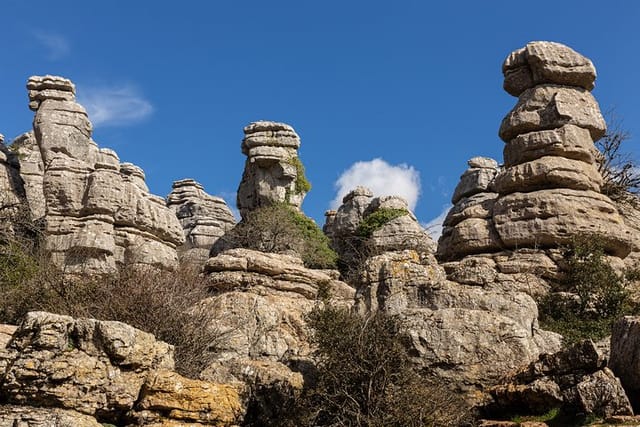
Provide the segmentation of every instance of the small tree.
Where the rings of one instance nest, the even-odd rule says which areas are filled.
[[[631,302],[626,284],[638,274],[634,271],[629,271],[622,274],[617,273],[607,260],[601,235],[577,235],[565,250],[566,269],[564,278],[560,284],[560,289],[565,293],[551,293],[541,299],[539,305],[542,327],[563,334],[567,345],[586,338],[597,340],[609,335],[612,322],[621,315],[633,313],[636,309]]]
[[[608,120],[608,129],[604,137],[596,142],[596,146],[600,152],[599,165],[599,171],[603,177],[604,183],[602,189],[602,193],[617,201],[628,199],[629,193],[636,194],[640,193],[640,170],[632,156],[622,150],[623,146],[630,138],[630,133],[623,129],[621,122],[610,112]]]
[[[330,248],[328,239],[312,220],[283,202],[256,209],[248,213],[245,219],[219,239],[211,250],[211,254],[215,255],[225,250],[233,248],[246,248],[271,253],[293,253],[299,255],[308,268],[336,268],[337,254]]]
[[[326,306],[314,309],[307,320],[313,332],[312,343],[317,347],[314,355],[317,365],[317,373],[315,383],[303,391],[302,395],[291,410],[288,419],[282,423],[288,426],[360,426],[364,427],[401,426],[432,426],[455,425],[467,416],[463,401],[441,384],[423,378],[414,371],[402,341],[404,336],[398,319],[383,313],[362,317],[345,309]]]

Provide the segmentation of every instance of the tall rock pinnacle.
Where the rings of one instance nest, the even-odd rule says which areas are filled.
[[[299,210],[310,187],[304,175],[304,169],[298,157],[297,151],[300,145],[300,139],[293,128],[287,124],[267,121],[259,121],[250,124],[244,128],[245,137],[242,142],[242,151],[247,157],[243,176],[238,190],[237,205],[243,218],[250,211],[256,208],[280,202],[285,202]]]

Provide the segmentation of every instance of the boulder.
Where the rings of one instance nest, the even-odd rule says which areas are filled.
[[[524,47],[513,52],[505,59],[502,68],[504,76],[504,90],[514,96],[520,96],[523,91],[540,84],[551,83],[568,86],[581,87],[589,91],[593,89],[596,76],[595,68],[590,60],[572,49],[559,43],[544,41],[535,41],[529,43]]]
[[[540,414],[559,407],[565,414],[579,414],[606,417],[617,415],[632,415],[633,411],[620,381],[605,365],[606,360],[593,342],[586,340],[554,354],[544,354],[536,361],[512,375],[506,383],[493,387],[489,391],[494,401],[487,408],[490,413],[510,414],[515,411],[519,413]]]
[[[636,409],[640,407],[640,347],[639,343],[640,337],[640,317],[634,316],[626,316],[621,318],[613,325],[611,339],[609,366],[615,375],[619,377],[633,404]]]

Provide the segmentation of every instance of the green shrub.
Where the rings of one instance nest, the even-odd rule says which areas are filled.
[[[366,238],[370,237],[374,231],[380,228],[385,224],[394,219],[409,213],[406,209],[380,208],[375,211],[371,214],[364,218],[362,222],[358,226],[356,233],[358,236]]]
[[[598,340],[610,334],[611,324],[622,315],[635,313],[637,309],[631,301],[627,287],[628,282],[636,276],[637,272],[629,272],[619,275],[607,261],[602,238],[597,235],[581,235],[574,238],[572,242],[565,250],[566,272],[558,290],[566,293],[550,293],[539,301],[540,320],[543,328],[558,332],[564,336],[566,345],[584,339]]]
[[[441,384],[422,377],[413,370],[405,347],[398,319],[381,313],[368,317],[359,316],[346,309],[325,306],[314,309],[308,317],[308,323],[312,330],[312,342],[316,347],[314,355],[317,368],[315,379],[303,392],[289,412],[283,425],[290,426],[431,426],[454,425],[466,417],[467,412],[461,399]]]
[[[301,161],[298,157],[293,157],[288,160],[288,164],[294,165],[296,169],[295,194],[308,193],[311,189],[311,183],[307,180],[304,166]]]
[[[212,255],[231,248],[246,248],[271,253],[295,253],[301,257],[305,265],[310,268],[336,268],[337,254],[331,249],[329,240],[315,222],[285,203],[279,203],[259,208],[247,214],[246,218],[223,236],[212,248]]]

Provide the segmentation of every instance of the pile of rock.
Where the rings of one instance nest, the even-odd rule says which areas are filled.
[[[398,196],[391,196],[373,197],[372,191],[364,187],[357,187],[344,196],[342,205],[335,211],[326,211],[325,216],[325,224],[322,229],[330,239],[334,248],[345,262],[355,259],[391,251],[399,251],[407,249],[417,250],[423,252],[431,252],[435,248],[435,244],[427,232],[419,223],[414,214],[410,211],[406,200]],[[359,235],[359,227],[367,218],[382,210],[393,210],[402,214],[382,224],[367,236]],[[353,251],[363,253],[357,254]]]
[[[544,354],[539,359],[514,375],[504,384],[491,388],[489,392],[493,400],[485,409],[493,416],[504,414],[543,414],[554,408],[561,408],[564,413],[573,413],[603,417],[610,417],[616,415],[633,415],[633,410],[620,381],[606,365],[606,360],[593,342],[587,340],[554,354]]]
[[[183,246],[178,249],[181,260],[203,264],[209,257],[209,251],[216,241],[234,226],[236,221],[231,211],[223,199],[207,194],[201,184],[192,179],[185,179],[173,182],[172,191],[167,198],[167,206],[174,211],[182,226],[186,241]]]
[[[505,91],[520,98],[518,103],[502,122],[499,135],[505,141],[504,166],[498,170],[494,161],[471,159],[471,169],[464,174],[454,196],[454,206],[445,221],[445,229],[439,242],[438,257],[445,261],[464,261],[446,265],[450,278],[469,274],[468,263],[478,264],[501,281],[515,281],[505,276],[517,273],[552,278],[557,275],[562,256],[558,249],[580,234],[599,234],[607,252],[619,258],[627,257],[632,247],[633,232],[627,228],[614,203],[599,192],[603,181],[597,167],[597,151],[594,144],[605,132],[605,124],[597,103],[590,92],[594,85],[596,73],[591,61],[564,45],[548,42],[533,42],[509,55],[503,65]],[[475,278],[467,277],[469,283],[487,279],[475,274]],[[526,286],[539,293],[541,283]]]
[[[247,157],[244,171],[237,195],[237,206],[243,219],[249,211],[262,206],[266,206],[276,203],[286,203],[299,210],[309,188],[297,152],[300,145],[300,139],[293,128],[287,124],[268,121],[259,121],[250,124],[244,128],[245,137],[242,142],[242,151]]]
[[[202,425],[227,426],[237,425],[244,412],[244,403],[237,386],[187,379],[174,372],[173,347],[155,339],[152,335],[119,322],[79,319],[43,312],[32,312],[27,315],[7,343],[0,344],[0,393],[3,397],[0,407],[0,425],[65,425],[98,427],[106,423],[120,425],[171,425],[175,426]]]
[[[30,108],[36,112],[33,124],[33,132],[21,136],[16,143],[15,151],[23,161],[25,167],[21,171],[26,195],[34,219],[43,217],[45,221],[45,245],[56,265],[70,273],[112,273],[118,265],[151,265],[166,268],[173,268],[177,262],[176,247],[184,242],[182,227],[173,212],[165,207],[165,200],[148,192],[143,171],[135,165],[121,162],[114,151],[99,147],[91,138],[92,126],[84,108],[75,101],[75,87],[69,80],[53,76],[35,77],[28,80]]]

